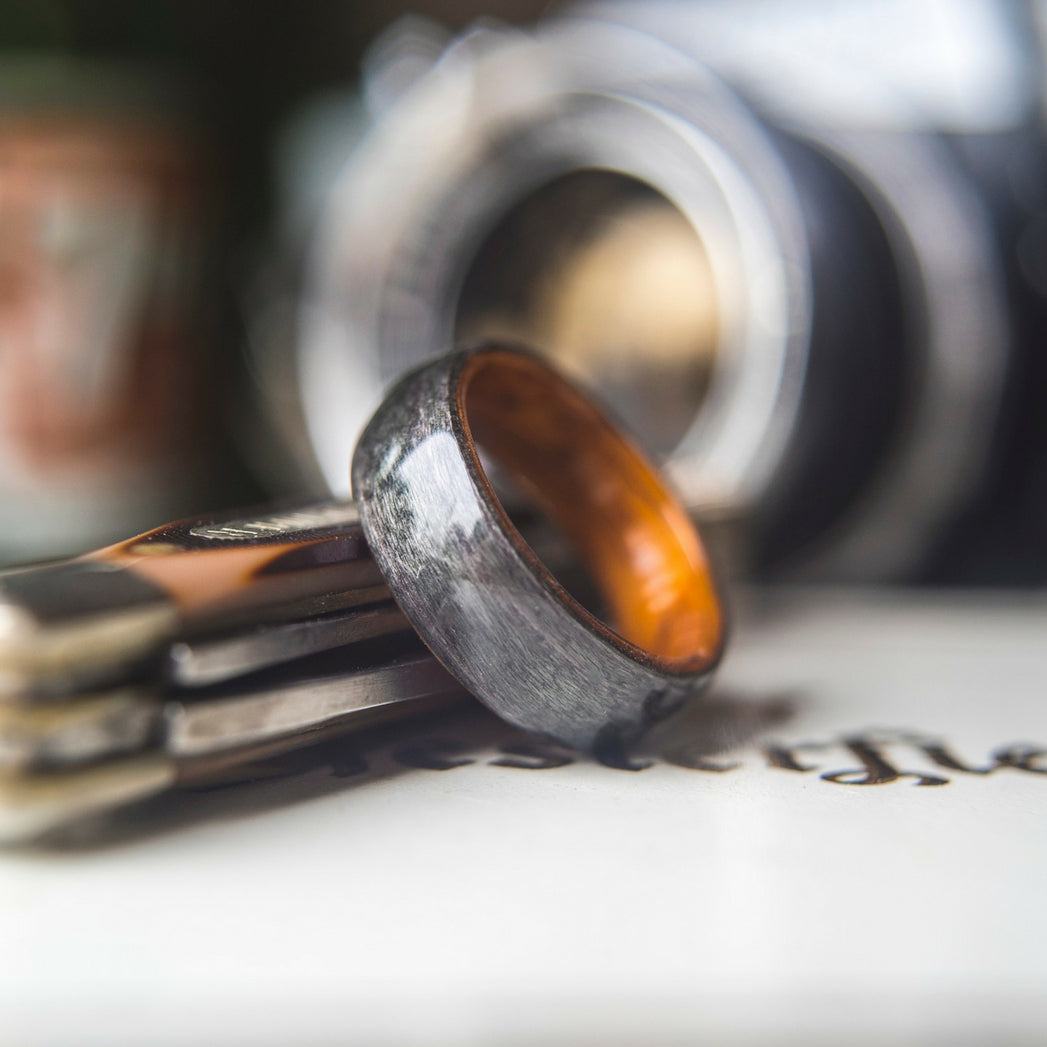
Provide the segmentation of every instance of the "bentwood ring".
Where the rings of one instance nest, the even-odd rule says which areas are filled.
[[[724,647],[724,617],[707,555],[691,520],[656,469],[588,399],[537,357],[517,349],[489,347],[456,352],[411,372],[394,387],[361,436],[353,458],[353,489],[367,540],[397,602],[433,653],[473,694],[504,719],[582,750],[613,753],[655,721],[667,716],[707,683]],[[507,470],[571,542],[606,601],[613,630],[587,611],[563,589],[510,522],[482,468],[476,445]]]

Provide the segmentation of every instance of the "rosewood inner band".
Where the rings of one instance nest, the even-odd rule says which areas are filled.
[[[461,372],[458,396],[467,434],[503,466],[567,537],[595,579],[609,608],[616,632],[625,640],[672,671],[685,672],[706,667],[717,654],[722,640],[722,617],[707,558],[693,524],[654,466],[588,399],[534,357],[505,352],[487,352],[472,357]],[[510,536],[516,531],[505,521]]]

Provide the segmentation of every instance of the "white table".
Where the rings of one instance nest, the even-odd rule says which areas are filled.
[[[329,767],[241,789],[185,798],[185,808],[104,847],[0,856],[0,1042],[6,1044],[147,1045],[677,1043],[895,1044],[1042,1043],[1047,1035],[1047,777],[1047,759],[1014,748],[990,774],[947,768],[950,757],[982,771],[1008,742],[1047,748],[1047,597],[841,593],[750,596],[710,703],[650,740],[654,764],[636,772],[549,757],[518,762],[563,764],[529,769],[493,765],[499,745],[522,740],[482,713],[385,736],[365,755],[370,770],[353,775],[351,744],[337,778]],[[900,740],[906,734],[945,741],[947,753]],[[890,777],[891,769],[913,775],[863,786],[846,781]],[[441,761],[458,765],[440,771],[403,765]],[[842,782],[821,776],[851,770]]]

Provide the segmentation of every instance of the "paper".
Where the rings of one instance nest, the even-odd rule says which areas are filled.
[[[661,727],[625,769],[601,766],[529,740],[479,711],[326,748],[324,766],[247,786],[185,796],[129,823],[107,846],[0,857],[0,1025],[4,1044],[574,1044],[675,1043],[892,1044],[1040,1043],[1045,1032],[1047,981],[1047,599],[1035,596],[808,593],[751,594],[744,602],[727,661],[708,700]]]

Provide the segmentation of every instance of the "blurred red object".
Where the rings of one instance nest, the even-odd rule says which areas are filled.
[[[188,127],[166,115],[55,105],[0,111],[0,503],[0,546],[7,555],[46,555],[99,541],[174,511],[200,449],[205,387],[199,318],[208,184],[202,147]]]

